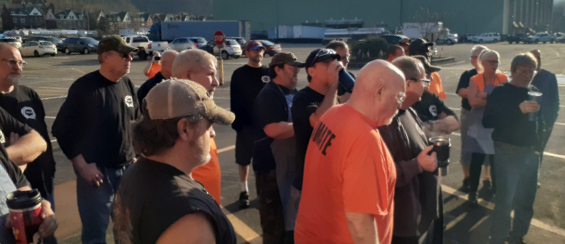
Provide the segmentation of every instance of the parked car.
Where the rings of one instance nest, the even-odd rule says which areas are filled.
[[[386,35],[379,36],[388,42],[389,45],[394,45],[399,44],[401,40],[409,37],[402,35],[390,34],[386,34]]]
[[[196,48],[200,48],[198,47],[203,46],[207,44],[208,43],[205,38],[201,37],[189,37],[190,41],[191,41],[195,44]]]
[[[24,43],[20,49],[19,47],[20,53],[21,51],[22,56],[33,56],[37,57],[45,55],[49,55],[54,56],[57,54],[57,50],[56,45],[51,42],[47,41],[29,41],[25,43]]]
[[[436,40],[436,43],[441,44],[439,43],[444,43],[448,45],[455,45],[453,44],[458,43],[458,34],[454,33],[446,36],[442,36],[442,37]]]
[[[460,35],[459,38],[459,43],[462,43],[471,42],[471,38],[475,36],[476,36],[476,34],[466,33],[467,34]]]
[[[4,38],[0,38],[0,42],[10,43],[11,44],[18,48],[22,47],[22,43],[15,38],[11,37],[2,37]]]
[[[61,48],[62,45],[61,45],[63,41],[60,39],[56,37],[46,36],[35,36],[27,39],[26,42],[33,41],[48,41],[56,45],[58,51],[63,51]]]
[[[509,36],[507,39],[508,43],[510,44],[514,43],[519,44],[521,42],[526,43],[528,41],[529,35],[526,33],[521,33],[513,36]]]
[[[495,43],[500,41],[501,39],[500,34],[498,33],[483,33],[479,35],[472,37],[471,41],[477,43],[481,43],[490,42]]]
[[[147,36],[126,36],[122,37],[128,45],[133,46],[131,47],[137,48],[137,55],[141,60],[145,60],[153,55],[153,52],[163,52],[169,49],[169,45],[167,41],[159,42],[151,42]]]
[[[264,57],[266,58],[271,57],[280,52],[281,51],[281,47],[280,44],[276,44],[267,40],[259,40],[266,49],[265,48]]]
[[[565,43],[565,33],[564,33],[559,32],[555,34],[556,38],[556,42],[561,43]]]
[[[226,37],[226,39],[232,39],[236,41],[240,44],[241,47],[245,47],[244,46],[247,42],[247,40],[243,37]]]
[[[556,41],[556,37],[552,34],[545,32],[539,32],[541,33],[537,33],[534,35],[529,37],[527,41],[527,43],[537,43],[541,42],[545,44],[547,42],[553,43]]]
[[[68,55],[72,53],[73,52],[77,52],[83,54],[88,54],[96,51],[98,47],[98,41],[92,38],[88,37],[69,37],[71,38],[66,38],[60,46],[61,50],[66,54]]]
[[[212,41],[210,42],[209,42],[205,45],[204,46],[200,46],[199,49],[201,49],[208,52],[208,53],[213,54],[214,54],[214,47],[216,46],[214,42]]]
[[[180,52],[185,50],[197,48],[194,42],[192,42],[189,38],[185,37],[180,37],[182,38],[177,38],[170,43],[169,46],[170,49],[173,50]]]
[[[225,60],[230,58],[228,57],[233,57],[237,59],[237,58],[241,57],[242,53],[242,49],[238,42],[232,39],[226,39],[225,41],[224,48],[221,48],[217,46],[214,46],[213,51],[214,55],[219,56]]]

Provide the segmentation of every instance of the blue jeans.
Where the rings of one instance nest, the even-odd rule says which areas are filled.
[[[106,234],[111,214],[112,216],[112,204],[123,174],[126,168],[124,167],[116,169],[97,165],[100,172],[104,175],[103,179],[103,183],[100,187],[93,186],[88,182],[82,178],[79,174],[75,172],[77,176],[77,195],[78,209],[82,224],[82,244],[95,244],[106,243]]]
[[[502,243],[506,240],[513,241],[521,240],[527,233],[534,213],[533,206],[537,191],[538,169],[539,168],[540,156],[534,153],[534,147],[522,147],[500,142],[495,142],[495,156],[496,168],[495,166],[497,192],[495,198],[495,206],[492,217],[493,221],[491,230],[490,243],[495,244]],[[514,218],[512,222],[510,214],[514,209]]]

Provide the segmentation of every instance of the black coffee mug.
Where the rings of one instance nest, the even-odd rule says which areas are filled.
[[[438,167],[444,167],[448,165],[449,163],[450,151],[451,143],[450,138],[449,138],[445,136],[437,136],[429,138],[429,141],[433,146],[432,152],[436,152],[436,155],[438,163]]]

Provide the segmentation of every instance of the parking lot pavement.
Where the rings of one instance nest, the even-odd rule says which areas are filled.
[[[546,150],[546,154],[540,173],[541,186],[536,199],[534,220],[526,240],[530,243],[565,243],[565,189],[563,181],[565,174],[565,153],[562,148],[565,137],[565,116],[560,116]],[[28,65],[24,69],[21,83],[35,89],[43,99],[47,115],[46,122],[50,128],[72,82],[84,74],[98,69],[98,62],[95,55],[58,55],[54,57],[26,58]],[[465,202],[466,195],[456,190],[461,186],[462,174],[459,164],[460,144],[459,134],[455,133],[451,136],[452,140],[451,163],[448,175],[443,178],[446,222],[446,243],[459,243],[482,244],[486,243],[490,222],[489,216],[493,205],[491,200],[482,201],[479,208],[471,209]],[[260,230],[254,179],[252,175],[250,179],[251,208],[239,210],[236,203],[239,193],[238,172],[235,163],[234,151],[235,133],[229,126],[215,126],[216,138],[222,170],[222,205],[233,223],[238,234],[238,243],[260,243]],[[56,202],[60,224],[57,234],[62,243],[80,243],[80,223],[76,209],[76,200],[74,182],[75,176],[69,161],[63,155],[56,141],[52,139],[57,166],[56,179]],[[447,96],[445,103],[459,114],[460,98],[454,93],[460,74],[465,70],[471,68],[468,55],[473,44],[459,44],[451,46],[438,46],[441,55],[455,58],[454,63],[442,64],[440,73]],[[501,43],[497,44],[486,44],[489,48],[499,51],[501,55],[501,71],[508,71],[514,54],[540,48],[543,58],[543,67],[557,74],[565,74],[565,68],[562,64],[565,56],[565,44],[547,44],[533,45]],[[216,103],[222,107],[229,108],[229,80],[233,71],[247,62],[245,58],[225,60],[226,85],[217,89],[215,96]],[[312,44],[282,44],[283,50],[293,52],[299,60],[305,60],[310,51],[323,46]],[[146,80],[141,71],[148,61],[133,60],[129,76],[136,85],[140,85]],[[300,70],[298,87],[302,88],[307,84],[305,72]],[[565,97],[565,86],[560,86],[561,98]],[[267,65],[270,59],[265,59],[263,63]],[[350,70],[356,74],[360,70]]]

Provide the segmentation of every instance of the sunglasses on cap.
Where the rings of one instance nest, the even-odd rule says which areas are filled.
[[[312,62],[312,64],[316,64],[315,63],[327,60],[327,59],[332,57],[335,59],[340,60],[340,57],[335,50],[331,49],[320,49],[316,54]]]

